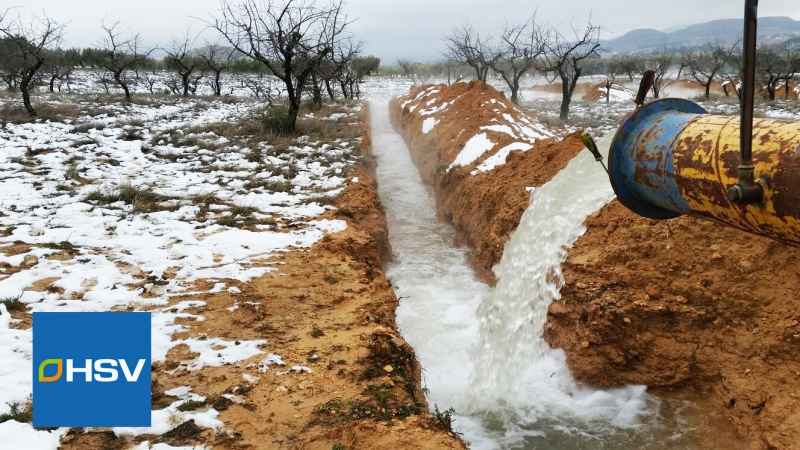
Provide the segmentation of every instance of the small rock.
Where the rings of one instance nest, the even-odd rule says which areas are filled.
[[[583,341],[581,344],[582,347],[584,348],[588,348],[590,344],[588,341]]]
[[[389,336],[393,335],[393,334],[392,330],[386,327],[380,326],[374,327],[373,334],[378,335],[385,335]]]
[[[577,288],[583,290],[588,288],[588,285],[582,282],[577,282],[576,285]]]
[[[662,295],[659,287],[653,284],[648,284],[648,285],[645,290],[647,295],[649,295],[650,298],[657,299],[661,298]]]
[[[749,261],[743,259],[739,261],[739,266],[743,273],[749,273],[753,272],[753,264]]]
[[[280,386],[275,389],[276,392],[284,393],[288,393],[289,391],[287,387],[283,386]]]
[[[647,294],[645,294],[643,300],[643,301],[647,302],[651,300],[651,297]]]
[[[688,300],[684,297],[679,295],[679,296],[676,297],[675,300],[677,303],[684,304],[688,303]]]
[[[405,344],[406,346],[406,341],[401,338],[394,336],[391,338],[391,342],[398,348],[402,348]]]
[[[37,265],[39,261],[37,256],[32,255],[28,255],[26,256],[25,256],[22,263],[22,267],[28,268]]]
[[[394,369],[393,368],[391,365],[388,365],[384,367],[383,370],[388,373],[392,373]]]
[[[745,374],[750,374],[751,372],[751,370],[749,369],[745,369]]]
[[[631,319],[627,317],[626,316],[623,320],[624,323],[627,324],[631,324]]]
[[[714,253],[712,256],[712,260],[717,260],[722,259],[722,255],[718,253]]]

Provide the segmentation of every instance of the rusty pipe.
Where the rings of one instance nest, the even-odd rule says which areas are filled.
[[[800,246],[800,122],[756,118],[752,125],[753,139],[752,162],[755,181],[764,188],[762,203],[742,204],[731,200],[727,194],[728,187],[736,183],[739,176],[741,125],[739,117],[709,115],[698,105],[683,99],[661,99],[646,105],[627,116],[614,137],[609,154],[609,168],[611,181],[620,202],[637,214],[654,219],[666,219],[684,215],[708,219],[795,246]]]

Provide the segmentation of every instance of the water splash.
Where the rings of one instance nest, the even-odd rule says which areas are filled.
[[[585,231],[583,221],[615,197],[605,171],[595,161],[588,151],[579,154],[560,172],[547,183],[532,192],[530,205],[522,216],[518,227],[506,245],[501,261],[494,269],[498,282],[491,294],[485,298],[478,310],[480,325],[479,341],[470,353],[475,368],[471,378],[472,392],[470,404],[474,410],[498,405],[514,405],[517,401],[526,370],[535,362],[541,360],[550,349],[542,336],[550,302],[559,299],[564,280],[560,264],[567,258],[567,250]],[[611,134],[598,142],[598,147],[607,154],[612,139]]]

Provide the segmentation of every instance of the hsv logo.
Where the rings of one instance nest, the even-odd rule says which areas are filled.
[[[149,313],[33,313],[33,394],[34,412],[33,423],[35,427],[146,427],[151,425],[151,353],[150,337],[151,319]]]
[[[137,382],[147,359],[140,359],[132,373],[124,359],[115,360],[111,359],[101,359],[95,360],[93,364],[91,359],[85,360],[85,367],[75,367],[72,359],[68,359],[66,364],[67,368],[66,382],[73,382],[75,373],[84,373],[86,382],[96,381],[99,382],[113,382],[117,381],[119,377],[117,369],[115,367],[119,365],[127,382]],[[39,374],[38,378],[39,382],[53,382],[57,381],[61,378],[63,371],[62,359],[46,359],[39,366]],[[57,365],[57,371],[55,375],[51,376],[44,376],[45,368],[49,365]],[[92,377],[92,366],[96,373]]]

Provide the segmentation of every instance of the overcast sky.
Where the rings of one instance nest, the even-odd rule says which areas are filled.
[[[638,28],[664,29],[685,26],[723,18],[742,18],[744,1],[737,0],[670,0],[655,2],[644,0],[543,0],[539,1],[513,0],[346,0],[346,8],[350,18],[357,19],[351,26],[355,36],[366,42],[366,53],[381,57],[384,64],[394,64],[399,57],[411,58],[419,62],[439,59],[442,46],[441,37],[465,20],[487,31],[502,27],[505,21],[523,20],[536,12],[539,20],[566,27],[571,23],[585,23],[591,14],[592,22],[607,29],[602,38],[610,38]],[[7,5],[18,5],[25,16],[44,13],[57,20],[70,22],[67,31],[65,47],[84,47],[96,44],[101,36],[100,20],[119,21],[124,28],[140,33],[148,46],[167,45],[173,37],[180,37],[190,28],[193,34],[200,32],[204,25],[194,17],[207,18],[219,10],[219,0],[4,0]],[[787,16],[800,21],[800,1],[761,2],[759,16]]]

